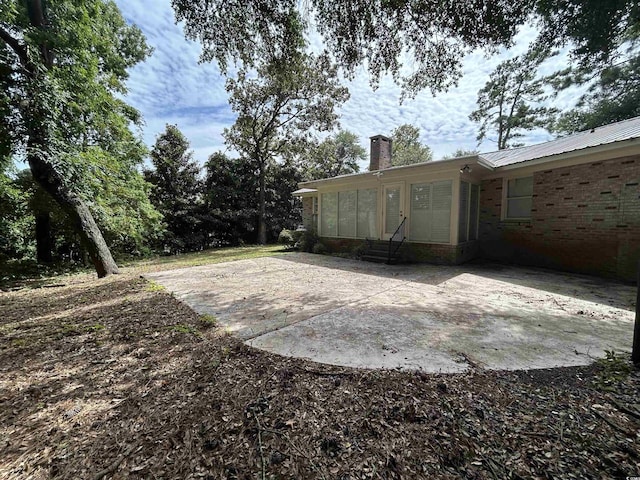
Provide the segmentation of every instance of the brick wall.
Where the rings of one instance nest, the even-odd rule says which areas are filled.
[[[481,254],[486,258],[531,265],[543,266],[629,280],[635,280],[640,253],[640,155],[534,172],[532,219],[526,222],[500,221],[501,211],[503,178],[483,180],[481,190],[480,235]]]

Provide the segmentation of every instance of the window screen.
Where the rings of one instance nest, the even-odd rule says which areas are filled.
[[[365,189],[363,190],[358,190],[357,197],[357,238],[377,238],[377,189]]]
[[[324,236],[337,236],[338,197],[337,193],[323,193],[321,197],[321,234]]]
[[[507,203],[506,218],[530,218],[531,216],[533,184],[533,177],[524,177],[522,178],[511,179],[508,181],[507,196]]]
[[[433,223],[432,228],[431,241],[442,243],[450,243],[450,225],[452,194],[452,181],[445,181],[443,182],[437,182],[432,184],[432,219]]]
[[[448,243],[450,239],[450,224],[452,185],[451,181],[440,182],[411,185],[411,211],[409,236],[411,240],[429,242]]]
[[[341,237],[356,237],[356,213],[357,191],[353,190],[354,191],[347,191],[339,192],[338,197],[338,235]]]

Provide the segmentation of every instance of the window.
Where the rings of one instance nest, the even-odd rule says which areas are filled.
[[[358,190],[357,217],[357,238],[377,238],[378,234],[377,231],[377,189],[366,189],[364,190]]]
[[[458,242],[461,243],[468,241],[477,240],[478,236],[479,202],[479,195],[480,187],[466,182],[460,182],[460,189],[459,222],[458,238]]]
[[[378,189],[365,189],[344,191],[336,193],[322,193],[321,198],[321,236],[335,236],[351,238],[374,238],[378,237],[377,216],[377,205]]]
[[[338,197],[338,193],[323,193],[321,197],[321,234],[324,236],[337,236]]]
[[[357,191],[353,190],[354,191],[344,191],[338,193],[338,236],[343,237],[356,237],[356,215]]]
[[[525,177],[521,178],[509,179],[507,183],[506,210],[504,218],[509,219],[529,219],[531,216],[533,185],[533,177]]]
[[[450,243],[450,224],[452,189],[452,181],[437,182],[411,185],[410,223],[409,238],[415,241],[445,243]]]

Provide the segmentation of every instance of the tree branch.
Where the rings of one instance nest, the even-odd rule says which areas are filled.
[[[26,46],[17,39],[12,36],[9,32],[0,26],[0,39],[4,41],[14,52],[18,57],[20,61],[24,68],[31,70],[32,66],[29,60]]]

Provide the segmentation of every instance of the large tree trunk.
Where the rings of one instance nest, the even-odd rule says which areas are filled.
[[[36,257],[38,263],[43,263],[47,264],[52,262],[52,249],[51,224],[50,212],[46,211],[36,211],[35,214]]]
[[[266,166],[265,162],[260,162],[259,181],[259,201],[258,224],[258,243],[264,246],[267,242],[266,225],[266,201],[265,188]]]
[[[119,272],[116,264],[98,226],[84,201],[76,194],[68,189],[59,175],[49,163],[40,158],[37,152],[45,150],[46,142],[42,140],[42,137],[32,130],[29,136],[29,147],[27,157],[34,180],[57,202],[68,216],[80,238],[81,245],[88,253],[100,278]]]

